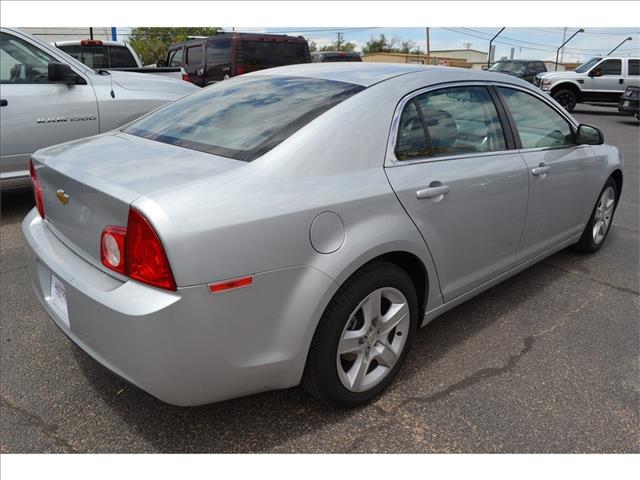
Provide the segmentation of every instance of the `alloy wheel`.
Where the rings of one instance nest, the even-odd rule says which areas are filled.
[[[609,187],[604,190],[599,199],[594,216],[592,235],[593,240],[596,245],[600,244],[604,239],[610,227],[615,204],[615,190],[611,187]]]
[[[346,323],[339,341],[336,358],[338,376],[343,386],[351,392],[363,392],[375,387],[389,374],[400,357],[407,341],[410,327],[410,311],[407,300],[400,290],[390,287],[385,287],[376,290],[368,295],[354,310]]]

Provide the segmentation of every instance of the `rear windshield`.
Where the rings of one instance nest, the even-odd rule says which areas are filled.
[[[248,66],[263,67],[271,67],[302,63],[307,63],[307,52],[306,45],[302,43],[295,43],[255,41],[239,41],[241,61],[237,62]]]
[[[81,62],[91,68],[108,68],[109,66],[107,54],[105,47],[102,45],[62,45],[57,47]]]
[[[351,55],[328,55],[323,58],[322,62],[360,62],[362,61],[360,57],[361,56]]]
[[[300,77],[261,76],[253,78],[244,78],[237,81],[224,81],[174,102],[128,126],[123,131],[144,138],[244,161],[251,161],[269,151],[316,117],[363,89],[365,87],[348,83]]]
[[[131,67],[138,67],[138,65],[130,50],[125,46],[108,46],[109,54],[109,59],[110,67],[114,68]]]

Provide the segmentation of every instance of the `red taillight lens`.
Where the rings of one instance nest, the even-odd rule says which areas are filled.
[[[190,79],[189,77],[186,73],[182,73],[182,80],[185,81],[189,81],[190,83]]]
[[[168,260],[160,240],[152,226],[144,216],[132,207],[129,211],[126,244],[126,273],[130,278],[175,292],[176,286]]]
[[[245,69],[244,65],[237,65],[236,68],[236,75],[241,75],[245,73]]]
[[[39,180],[32,160],[30,158],[29,170],[34,192],[37,209],[41,217],[44,218],[45,214],[43,199],[42,188]]]
[[[101,237],[101,260],[102,264],[113,270],[123,274],[126,274],[125,249],[125,244],[127,229],[123,227],[115,226],[108,226],[103,231]]]
[[[176,286],[170,266],[161,242],[154,229],[145,217],[135,209],[130,208],[126,228],[118,226],[108,226],[102,231],[100,248],[102,264],[111,269],[128,276],[132,279],[175,292]]]

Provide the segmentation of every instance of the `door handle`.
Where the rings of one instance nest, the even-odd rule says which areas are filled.
[[[535,176],[539,176],[543,178],[549,173],[550,169],[550,167],[545,165],[544,163],[540,163],[538,167],[535,167],[531,169],[531,173]]]
[[[8,101],[5,99],[0,99],[0,107],[3,107],[8,105]]]
[[[422,189],[417,191],[416,195],[418,199],[424,199],[433,198],[437,200],[434,201],[441,201],[436,197],[442,197],[450,192],[450,185],[443,185],[439,182],[432,182],[428,188]]]
[[[624,79],[622,78],[619,79],[619,84],[623,84],[624,83]]]

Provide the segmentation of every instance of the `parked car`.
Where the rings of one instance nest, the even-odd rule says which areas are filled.
[[[31,154],[40,148],[112,130],[168,102],[198,89],[186,82],[157,76],[123,72],[97,72],[76,60],[62,51],[27,34],[13,29],[1,28],[0,33],[0,59],[1,107],[0,112],[2,124],[0,131],[0,187],[28,185],[29,177],[28,163]]]
[[[104,69],[161,75],[183,80],[185,79],[184,70],[180,68],[157,67],[156,65],[144,66],[130,44],[125,42],[109,41],[93,39],[53,42],[52,44],[77,60],[95,70],[100,70]]]
[[[29,269],[36,295],[57,326],[97,361],[163,401],[179,405],[197,405],[301,383],[319,399],[333,406],[352,407],[373,400],[397,375],[417,329],[453,307],[569,245],[591,253],[600,249],[609,231],[623,183],[621,151],[604,143],[598,128],[580,124],[548,96],[522,80],[492,72],[418,65],[361,63],[348,69],[322,64],[288,66],[255,72],[222,82],[174,102],[114,132],[41,150],[33,155],[31,171],[38,205],[23,221]]]
[[[106,41],[95,39],[86,39],[82,40],[74,40],[53,42],[52,45],[63,51],[82,63],[94,69],[109,68],[143,68],[143,65],[138,56],[131,46],[127,42],[110,41]]]
[[[624,57],[594,57],[573,71],[557,72],[548,72],[537,75],[534,84],[547,92],[566,109],[571,113],[577,103],[586,102],[594,102],[617,103],[627,86],[633,86],[640,87],[640,59]]]
[[[207,38],[190,40],[186,42],[175,44],[170,47],[165,61],[159,62],[157,66],[183,67],[186,75],[185,79],[199,86],[204,86],[242,74],[278,66],[302,63],[307,63],[311,61],[307,41],[301,36],[296,36],[234,32],[220,34]]]
[[[320,51],[316,52],[311,52],[311,61],[314,62],[362,62],[362,59],[359,53],[354,52],[332,51]]]
[[[626,88],[624,94],[620,98],[618,108],[619,112],[624,115],[632,115],[640,120],[639,111],[639,107],[640,87],[630,86]]]
[[[533,83],[535,77],[539,74],[547,71],[544,62],[536,60],[526,60],[512,59],[510,60],[500,60],[495,62],[488,70],[491,71],[507,74],[520,78],[528,82]]]

